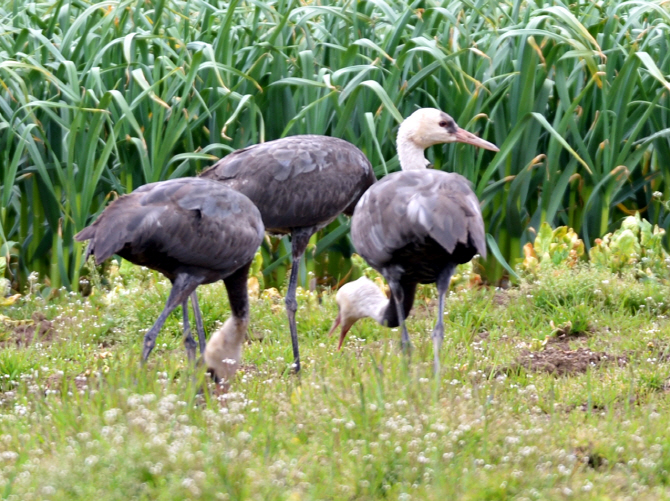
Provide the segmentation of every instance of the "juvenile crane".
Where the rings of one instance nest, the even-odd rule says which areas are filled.
[[[432,336],[434,347],[434,370],[439,371],[439,354],[444,334],[443,315],[445,295],[456,266],[469,261],[475,254],[486,255],[484,226],[478,200],[466,179],[458,174],[426,169],[428,162],[424,155],[425,148],[440,143],[461,142],[498,152],[496,146],[458,127],[451,117],[437,109],[419,109],[402,123],[398,133],[398,154],[403,171],[388,175],[371,187],[362,197],[355,208],[351,228],[352,241],[358,253],[375,269],[381,273],[389,284],[392,298],[388,299],[372,281],[364,277],[341,287],[336,296],[339,311],[331,331],[341,324],[340,348],[349,329],[359,318],[370,317],[386,327],[402,327],[401,347],[407,352],[412,348],[404,321],[412,308],[417,284],[436,283],[439,294],[437,320]]]
[[[94,223],[74,236],[77,241],[90,240],[85,257],[93,255],[98,265],[115,253],[133,263],[159,271],[172,282],[172,288],[164,309],[154,324],[145,335],[142,358],[145,363],[155,344],[156,338],[168,315],[180,304],[183,310],[184,341],[189,361],[194,362],[196,345],[190,331],[186,299],[191,295],[198,329],[199,346],[206,363],[217,379],[231,377],[237,368],[248,323],[247,273],[256,252],[262,242],[264,229],[259,211],[247,197],[219,183],[205,179],[182,178],[144,185],[127,195],[121,197],[107,207]],[[199,285],[211,283],[222,279],[227,289],[232,315],[212,337],[206,348],[201,316],[194,291]]]
[[[218,181],[242,193],[254,202],[260,211],[266,230],[274,234],[290,234],[292,249],[292,267],[285,301],[292,344],[295,372],[300,372],[300,358],[295,315],[297,310],[296,292],[300,259],[304,253],[310,238],[315,232],[329,224],[341,213],[351,215],[356,204],[361,196],[376,180],[371,164],[360,150],[352,144],[339,138],[314,135],[298,135],[251,146],[231,153],[200,174],[200,177]]]

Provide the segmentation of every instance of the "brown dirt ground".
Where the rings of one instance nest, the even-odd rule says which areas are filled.
[[[516,360],[512,363],[498,369],[498,374],[505,374],[515,373],[524,370],[532,372],[544,372],[560,376],[585,373],[589,367],[593,367],[608,363],[616,363],[620,366],[627,364],[627,357],[614,355],[604,352],[595,352],[587,348],[579,348],[575,350],[563,349],[567,346],[563,344],[558,347],[548,346],[542,351],[532,352],[528,350],[522,350]]]
[[[0,345],[14,344],[20,347],[26,347],[37,341],[44,342],[48,342],[52,340],[55,334],[52,322],[47,320],[45,316],[38,312],[32,314],[32,322],[28,324],[13,326],[8,339],[2,343]]]

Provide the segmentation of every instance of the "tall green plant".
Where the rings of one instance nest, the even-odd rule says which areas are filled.
[[[0,10],[0,163],[1,189],[0,243],[10,259],[7,273],[19,289],[31,270],[49,276],[52,286],[77,287],[82,251],[71,238],[113,198],[147,182],[193,174],[234,149],[283,136],[304,133],[336,135],[354,142],[368,155],[379,177],[399,168],[394,143],[397,124],[418,106],[436,106],[452,114],[458,123],[501,146],[497,155],[462,145],[434,148],[429,154],[436,168],[458,171],[472,181],[482,201],[489,242],[497,248],[486,264],[488,278],[496,281],[504,271],[495,258],[496,254],[513,263],[542,222],[574,226],[588,244],[628,213],[641,209],[652,222],[666,222],[665,196],[652,200],[652,193],[666,190],[670,174],[662,159],[670,155],[668,140],[669,15],[662,1],[570,3],[555,0],[531,2],[332,1],[324,5],[287,0],[265,2],[192,0],[74,2],[39,0],[23,7],[14,1]],[[309,271],[342,278],[347,275],[351,250],[344,218],[322,232],[303,276],[306,285]],[[265,249],[267,283],[282,282],[286,243]],[[332,266],[345,267],[334,276]]]

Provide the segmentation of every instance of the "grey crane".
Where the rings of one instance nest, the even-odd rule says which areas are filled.
[[[274,234],[290,234],[292,247],[292,267],[285,299],[293,352],[295,373],[300,371],[300,359],[295,315],[297,310],[296,292],[300,259],[304,253],[310,238],[315,232],[329,224],[341,213],[351,215],[356,204],[361,196],[376,180],[371,164],[363,153],[353,144],[338,138],[315,135],[298,135],[259,144],[235,151],[201,173],[200,177],[218,181],[242,193],[254,202],[260,211],[266,230]]]
[[[111,203],[93,223],[74,236],[77,241],[90,240],[85,257],[93,255],[98,265],[115,253],[133,263],[159,271],[172,282],[172,288],[165,307],[154,324],[145,334],[142,358],[145,363],[155,344],[156,338],[168,315],[178,306],[183,306],[184,340],[189,360],[194,362],[196,346],[189,327],[187,300],[191,295],[197,325],[200,351],[216,379],[229,378],[234,374],[240,361],[241,349],[248,323],[247,273],[256,252],[263,240],[264,228],[259,211],[249,199],[240,193],[216,182],[197,178],[182,178],[144,185]],[[206,348],[201,316],[194,291],[199,285],[211,283],[222,279],[227,289],[232,315],[212,337]]]
[[[445,296],[456,266],[472,259],[475,254],[486,255],[485,232],[479,203],[467,180],[459,174],[425,169],[428,163],[424,155],[424,149],[434,144],[458,141],[498,152],[497,146],[460,129],[452,118],[440,110],[428,108],[416,111],[401,124],[398,135],[398,151],[403,172],[390,174],[374,185],[363,195],[355,208],[351,228],[352,241],[358,253],[375,269],[380,272],[389,284],[392,298],[388,299],[372,281],[364,277],[341,287],[336,296],[339,311],[331,331],[341,324],[340,348],[349,329],[359,318],[370,317],[386,327],[402,327],[401,347],[408,353],[412,345],[404,322],[413,305],[417,284],[436,283],[439,297],[437,319],[432,337],[434,346],[434,370],[439,372],[439,353],[444,335],[443,313]]]

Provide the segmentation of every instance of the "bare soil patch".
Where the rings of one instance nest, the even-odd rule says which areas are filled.
[[[19,347],[27,347],[36,341],[45,342],[49,342],[54,338],[55,332],[52,322],[46,319],[44,315],[38,312],[34,312],[30,321],[22,321],[10,327],[10,334],[7,340],[0,344],[4,346],[10,344],[14,344]]]
[[[572,331],[572,322],[568,322],[564,326],[556,327],[553,334],[547,338],[547,345],[552,345],[565,351],[570,351],[570,341],[586,341],[590,334],[590,328],[585,331]]]
[[[595,352],[587,348],[580,348],[575,350],[563,349],[563,346],[559,347],[547,346],[546,350],[533,352],[524,349],[514,362],[499,369],[497,373],[508,374],[518,373],[523,370],[534,372],[544,372],[560,376],[584,373],[591,367],[595,367],[608,363],[617,363],[620,367],[627,363],[627,357],[615,355],[605,352]]]
[[[496,290],[492,299],[493,303],[497,306],[502,307],[506,307],[510,302],[510,298],[509,293],[505,290]]]
[[[579,461],[585,464],[594,469],[598,469],[607,465],[608,463],[607,459],[600,453],[594,450],[593,446],[590,443],[589,446],[583,446],[575,448],[575,455]]]

